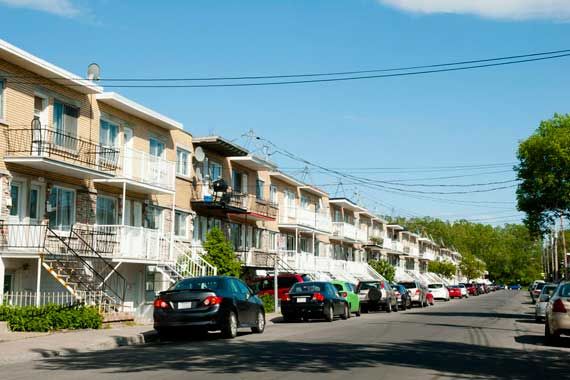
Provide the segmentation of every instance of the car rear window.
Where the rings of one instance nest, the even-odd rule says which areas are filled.
[[[570,297],[570,284],[566,284],[562,286],[558,293],[560,297]]]
[[[407,289],[417,288],[417,284],[413,282],[400,282],[402,283],[398,283],[403,286]]]
[[[541,290],[545,285],[544,283],[540,283],[538,284],[537,284],[536,288],[537,290]]]
[[[289,293],[304,293],[309,292],[307,293],[316,292],[321,292],[325,291],[326,287],[326,283],[310,283],[304,282],[302,283],[297,283],[290,289]]]
[[[336,283],[332,285],[339,291],[344,291],[343,286],[340,284],[336,284]]]
[[[428,288],[433,289],[438,289],[443,287],[443,285],[441,284],[430,284],[429,283]]]
[[[360,283],[358,287],[359,290],[367,290],[373,288],[379,288],[380,286],[380,284],[378,283],[369,283],[363,282],[365,283]]]
[[[189,278],[180,281],[173,286],[170,290],[200,290],[204,289],[217,290],[223,288],[223,280],[220,278]]]
[[[550,286],[545,286],[542,290],[541,294],[544,295],[544,294],[549,295],[549,296],[553,294],[556,289],[556,286],[554,285],[548,285]]]

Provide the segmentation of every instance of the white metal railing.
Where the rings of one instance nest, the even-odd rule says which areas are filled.
[[[103,256],[110,255],[114,258],[121,259],[140,260],[158,262],[172,262],[173,258],[170,255],[170,237],[158,230],[141,227],[126,226],[120,225],[95,225],[94,228],[103,238],[94,242],[93,248],[101,252]],[[97,247],[104,244],[106,247]],[[111,251],[107,248],[111,246]]]
[[[296,224],[328,232],[330,232],[332,227],[330,215],[324,211],[316,211],[298,207],[291,207],[279,206],[279,223],[284,224]]]
[[[217,274],[217,268],[208,262],[202,257],[203,251],[201,247],[194,247],[180,241],[174,241],[173,248],[174,270],[183,277],[214,276]]]
[[[368,231],[361,229],[357,229],[356,238],[356,240],[363,242],[368,242],[369,238],[369,236]]]
[[[352,224],[347,223],[343,222],[333,222],[332,225],[332,232],[334,236],[336,236],[353,240],[357,240],[357,231],[356,227]]]
[[[175,163],[158,156],[154,156],[148,153],[134,149],[128,148],[122,148],[121,161],[122,175],[126,178],[132,179],[147,184],[157,186],[171,190],[175,190]]]

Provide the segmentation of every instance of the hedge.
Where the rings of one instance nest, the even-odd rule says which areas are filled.
[[[260,296],[261,301],[262,300],[264,307],[266,313],[271,313],[275,311],[274,304],[274,296],[272,295],[267,294]]]
[[[0,321],[6,321],[11,331],[23,331],[44,332],[68,329],[99,329],[102,325],[102,317],[97,308],[90,306],[84,306],[80,305],[72,306],[48,305],[38,307],[34,306],[18,307],[4,305],[0,305]]]

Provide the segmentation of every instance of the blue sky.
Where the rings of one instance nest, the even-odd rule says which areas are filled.
[[[353,70],[436,63],[570,48],[570,5],[555,0],[547,7],[534,0],[506,1],[497,7],[490,1],[440,0],[433,9],[418,0],[226,1],[146,1],[0,0],[1,38],[75,73],[83,74],[88,64],[96,61],[102,68],[102,77],[158,77],[281,74]],[[452,73],[323,84],[268,87],[200,89],[112,89],[184,123],[194,135],[219,134],[246,145],[248,141],[240,136],[250,130],[307,159],[333,168],[415,168],[398,170],[350,171],[355,174],[381,180],[409,180],[405,183],[466,184],[514,179],[514,173],[477,174],[492,171],[507,171],[514,160],[518,141],[531,134],[541,120],[552,116],[553,112],[568,112],[569,58],[550,61]],[[417,199],[408,195],[364,188],[348,183],[343,186],[345,194],[382,213],[476,219],[494,224],[517,220],[514,204],[514,188],[480,194],[450,195],[431,195],[442,199]],[[306,178],[335,194],[337,179],[314,172]],[[429,167],[502,163],[506,165],[490,169],[443,170]],[[272,159],[289,169],[303,166],[274,154]],[[457,188],[405,188],[426,191],[453,191]],[[464,178],[432,180],[436,176],[470,175]],[[468,204],[462,201],[502,203]]]

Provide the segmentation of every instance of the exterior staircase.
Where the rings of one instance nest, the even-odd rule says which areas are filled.
[[[46,225],[44,248],[42,255],[42,265],[48,272],[80,302],[90,301],[103,306],[105,312],[115,312],[122,311],[125,298],[126,286],[126,279],[95,249],[86,240],[83,231],[72,228],[69,232],[56,232]],[[94,298],[94,294],[99,295]]]
[[[171,263],[162,263],[157,265],[157,270],[168,278],[171,283],[174,283],[184,278],[202,276],[215,276],[217,273],[217,268],[205,260],[199,252],[197,248],[190,245],[184,242],[175,240],[173,243],[173,249],[174,261]]]

